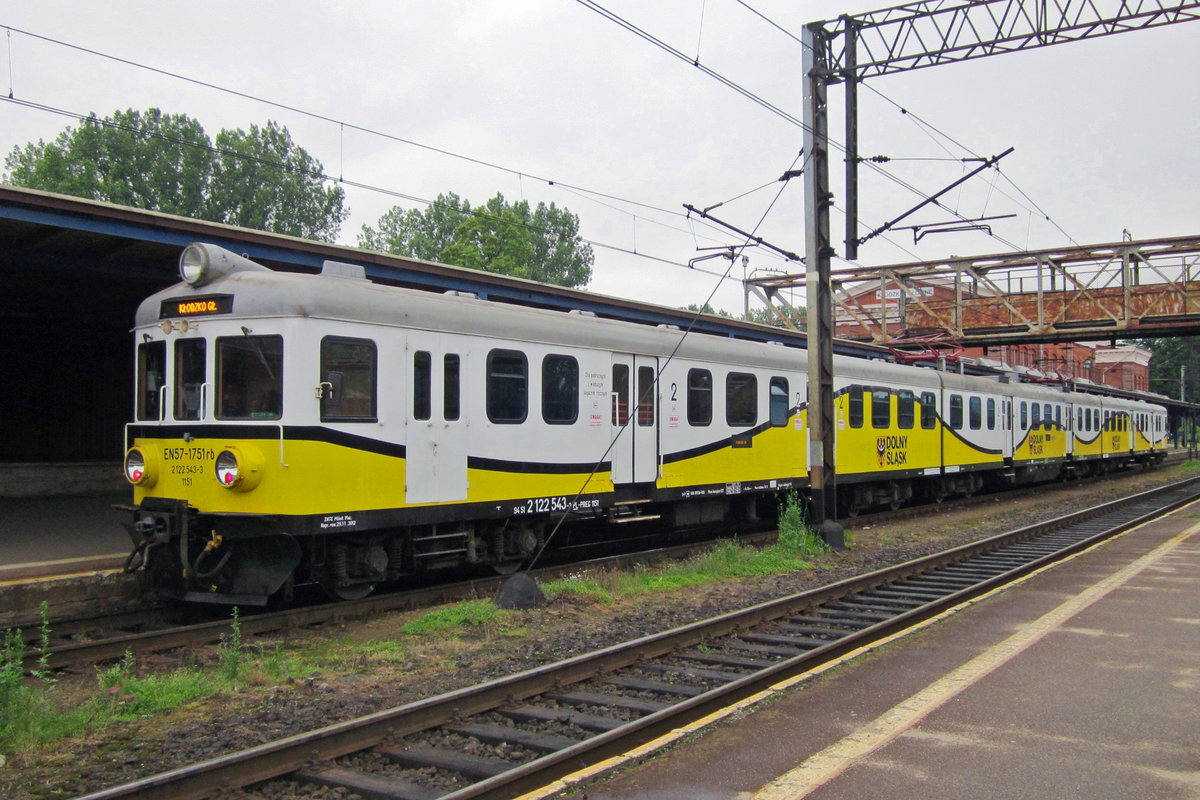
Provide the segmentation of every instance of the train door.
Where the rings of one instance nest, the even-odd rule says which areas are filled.
[[[611,416],[612,447],[610,451],[613,483],[617,485],[630,483],[653,482],[658,478],[658,411],[657,358],[614,353],[612,361]]]
[[[1001,395],[999,401],[1001,406],[1000,425],[1003,433],[1002,438],[1002,456],[1007,462],[1012,459],[1014,452],[1013,417],[1013,397]]]
[[[406,411],[406,502],[410,504],[461,501],[467,499],[467,426],[462,414],[461,370],[466,353],[447,347],[445,337],[414,335],[408,338],[407,391],[401,394],[409,399]]]

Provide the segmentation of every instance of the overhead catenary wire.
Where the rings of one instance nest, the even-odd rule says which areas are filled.
[[[933,132],[974,157],[979,158],[980,154],[958,141],[953,137],[886,95],[869,83],[861,82],[857,85],[865,88],[887,102],[893,105],[925,130]],[[1078,244],[1073,237],[1054,220],[1024,191],[1005,173],[997,167],[996,171],[1031,205],[1043,219],[1049,223],[1073,244]],[[738,4],[769,25],[803,47],[809,47],[802,39],[743,0],[737,0]],[[1026,210],[1030,210],[1006,193],[1000,190],[1001,194]],[[1018,250],[1023,249],[1000,238],[1002,237],[992,236]],[[938,144],[937,140],[930,136],[931,140]],[[943,151],[950,153],[947,149],[942,147]],[[839,149],[845,149],[835,145]]]
[[[716,283],[706,299],[692,317],[668,356],[658,366],[653,383],[645,390],[652,392],[659,386],[662,374],[678,353],[684,342],[692,332],[704,313],[704,309],[710,305],[723,281],[729,278],[729,274],[737,260],[738,250],[744,250],[755,242],[757,232],[789,184],[783,181],[776,195],[742,245],[729,247],[729,265]],[[633,421],[635,413],[628,413],[624,422],[603,453],[595,463],[579,489],[567,507],[575,506],[592,479],[609,456],[618,441]],[[568,516],[565,512],[558,520],[532,558],[527,570],[533,569]],[[646,400],[645,394],[638,396],[635,408]],[[792,163],[792,169],[804,154],[800,153]],[[811,158],[810,154],[805,160],[805,166]],[[694,266],[695,259],[690,266]]]
[[[148,72],[337,126],[342,135],[348,129],[504,173],[522,180],[526,178],[591,199],[599,198],[681,219],[685,217],[677,210],[560,180],[546,177],[521,169],[439,147],[268,98],[105,52],[12,26],[4,26],[9,37],[14,32],[37,40],[136,69]],[[369,184],[351,182],[328,176],[330,179],[372,191],[381,190]],[[427,202],[400,192],[383,191],[387,194],[414,202]],[[25,103],[32,108],[53,109],[34,103]],[[665,225],[655,220],[638,216],[652,224]],[[85,114],[74,114],[77,119],[87,118]],[[11,81],[9,99],[13,99]],[[634,255],[644,255],[633,251],[626,251]],[[677,266],[686,266],[675,262],[667,262]],[[11,62],[11,44],[8,54]],[[622,249],[610,245],[610,249]]]

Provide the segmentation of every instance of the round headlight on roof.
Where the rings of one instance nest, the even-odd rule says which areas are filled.
[[[203,246],[198,244],[189,244],[182,252],[179,264],[179,272],[182,279],[190,285],[197,286],[204,282],[208,276],[210,267],[208,254]]]

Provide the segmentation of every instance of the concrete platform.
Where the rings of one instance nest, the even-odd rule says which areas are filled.
[[[918,800],[1012,798],[1200,798],[1200,504],[1194,504],[1165,520],[1150,524],[1030,578],[1015,588],[976,601],[970,607],[812,678],[750,714],[744,714],[614,777],[573,790],[564,796],[601,800],[636,798],[643,800],[846,800],[881,797]]]
[[[146,603],[140,579],[120,572],[133,544],[121,523],[124,515],[110,507],[115,503],[130,503],[129,491],[79,496],[42,498],[0,498],[0,624],[27,627],[40,621],[40,605],[46,601],[52,617],[84,615],[101,603],[107,606],[135,607]],[[49,581],[42,578],[48,575],[68,576]]]
[[[112,508],[113,504],[131,502],[131,492],[124,491],[78,496],[35,498],[0,498],[0,580],[11,579],[18,576],[4,573],[4,569],[22,565],[81,558],[127,556],[133,545],[121,522],[126,516]]]

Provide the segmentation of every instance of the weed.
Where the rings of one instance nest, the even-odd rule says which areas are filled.
[[[801,557],[809,557],[828,552],[829,546],[805,523],[803,510],[797,492],[791,491],[786,494],[779,508],[778,517],[778,541],[783,547]]]
[[[572,595],[605,604],[613,603],[613,596],[611,591],[594,578],[588,578],[581,574],[574,574],[563,579],[546,583],[540,586],[546,598],[552,598],[562,595]]]
[[[98,677],[100,688],[105,690],[113,688],[124,689],[125,685],[134,678],[134,666],[135,662],[133,653],[127,650],[121,660],[115,664],[103,670],[98,670]]]
[[[45,601],[41,605],[41,654],[37,668],[33,672],[35,683],[26,683],[23,658],[25,653],[24,639],[19,628],[8,631],[0,641],[0,749],[9,750],[18,748],[37,739],[38,732],[47,714],[46,688],[54,682],[48,678],[47,653],[50,629],[48,622],[48,605]]]
[[[245,666],[245,658],[243,637],[240,623],[239,608],[235,605],[232,610],[231,633],[220,635],[220,640],[218,661],[221,673],[227,682],[234,683],[240,678]]]

